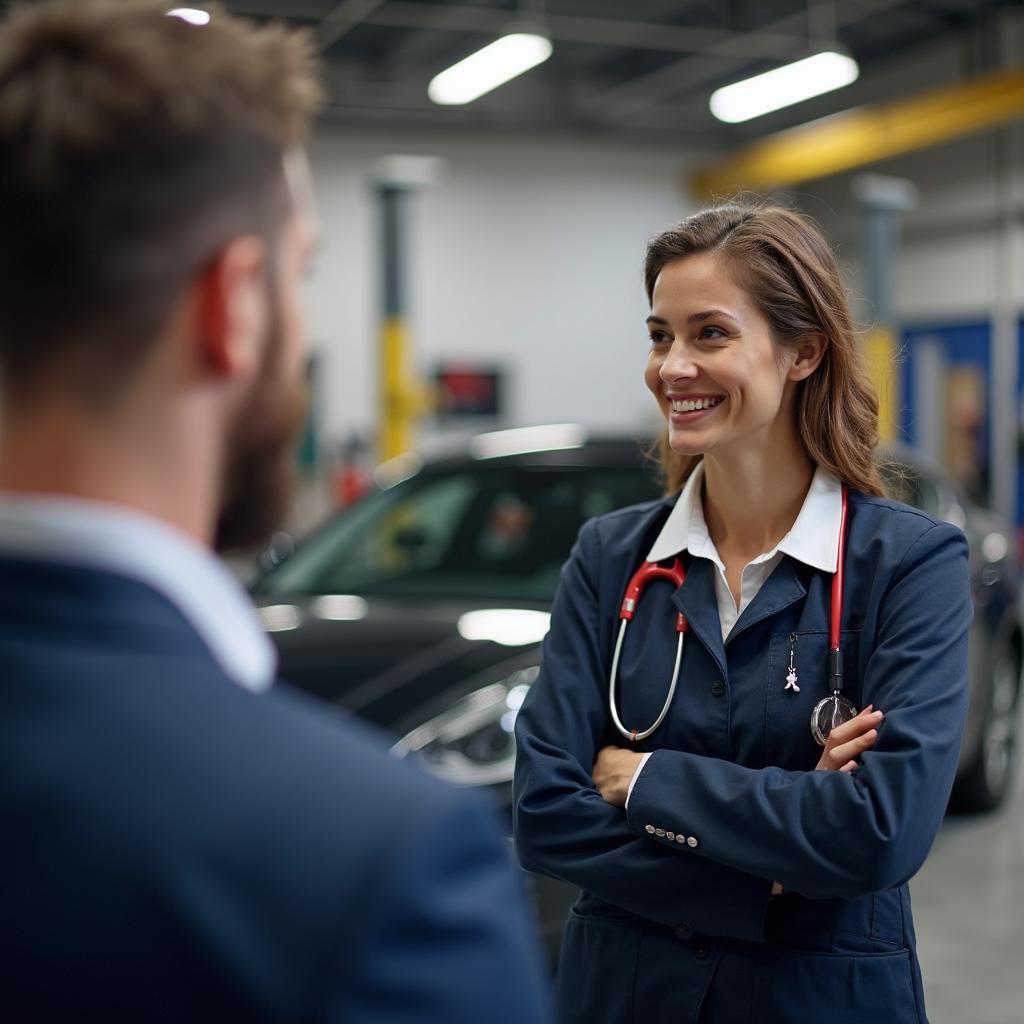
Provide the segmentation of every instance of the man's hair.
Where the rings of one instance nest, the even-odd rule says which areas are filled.
[[[213,8],[210,22],[200,27],[166,15],[167,4],[132,0],[55,0],[16,9],[0,26],[0,376],[5,400],[24,398],[61,366],[86,396],[111,398],[145,359],[185,285],[235,236],[257,233],[271,240],[289,210],[283,172],[283,154],[304,141],[321,97],[310,36],[275,24],[258,26]]]

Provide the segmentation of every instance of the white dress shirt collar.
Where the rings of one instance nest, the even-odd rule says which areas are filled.
[[[771,551],[758,556],[751,564],[766,562],[778,553],[786,554],[812,567],[831,573],[836,571],[841,520],[841,484],[835,477],[819,466],[815,470],[810,487],[793,527]],[[702,460],[693,471],[663,527],[647,556],[647,561],[661,561],[688,550],[695,557],[709,557],[717,563],[720,559],[706,527],[701,498],[704,476]]]
[[[209,550],[181,531],[152,517],[114,504],[59,497],[18,495],[0,492],[0,551],[16,557],[44,560],[104,570],[141,581],[170,599],[204,641],[223,671],[237,683],[256,692],[269,688],[276,674],[276,654],[242,586]]]

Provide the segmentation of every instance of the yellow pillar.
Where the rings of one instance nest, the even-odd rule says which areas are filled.
[[[879,439],[882,444],[892,443],[896,438],[899,374],[899,367],[897,361],[898,343],[892,331],[882,326],[870,331],[864,340],[863,348],[865,367],[876,389],[879,405]]]
[[[404,317],[397,315],[383,317],[380,338],[380,364],[379,373],[380,387],[379,458],[384,461],[409,451],[413,443],[413,428],[421,405],[416,388],[411,379],[409,333]]]

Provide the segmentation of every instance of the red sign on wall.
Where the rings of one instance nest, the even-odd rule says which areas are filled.
[[[442,418],[480,417],[497,418],[502,412],[503,372],[496,368],[451,363],[438,366],[435,377],[437,388],[437,414]]]

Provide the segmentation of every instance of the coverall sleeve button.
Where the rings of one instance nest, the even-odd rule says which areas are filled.
[[[659,828],[655,830],[655,835],[660,838],[666,836],[665,830]]]
[[[714,697],[722,697],[725,692],[725,686],[723,680],[716,680],[712,683],[711,690]]]
[[[696,836],[691,836],[687,839],[687,843],[690,848],[696,848],[698,845],[698,840]]]
[[[648,823],[645,827],[645,831],[650,834],[654,834],[655,830],[654,826]]]
[[[674,841],[676,837],[674,832],[670,831],[666,831],[665,836],[668,839]]]
[[[682,834],[676,834],[676,842],[685,845],[686,843],[686,836]]]
[[[683,923],[675,926],[673,930],[676,936],[681,939],[687,939],[691,938],[693,933],[692,929],[688,924]]]

